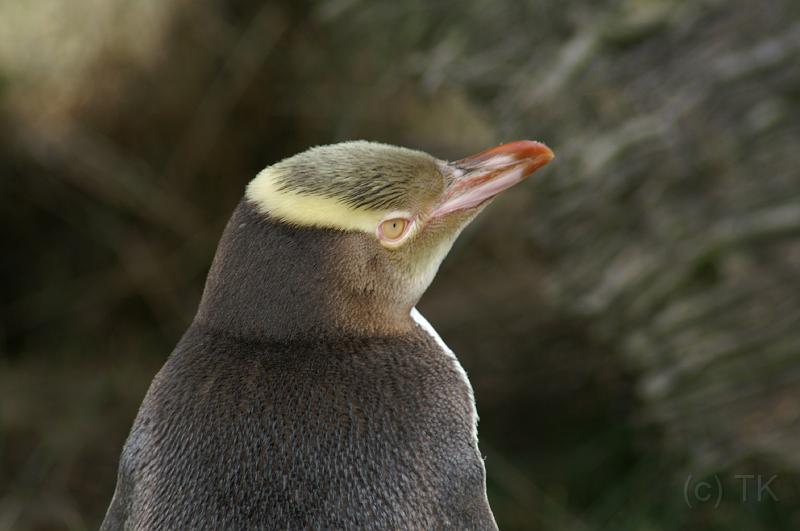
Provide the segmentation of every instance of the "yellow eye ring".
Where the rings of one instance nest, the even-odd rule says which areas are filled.
[[[381,233],[386,239],[393,240],[397,240],[404,232],[408,221],[400,217],[383,221],[381,224]]]
[[[408,236],[411,231],[413,222],[407,218],[403,217],[393,217],[383,221],[377,226],[376,233],[378,238],[384,246],[391,248],[399,246]]]

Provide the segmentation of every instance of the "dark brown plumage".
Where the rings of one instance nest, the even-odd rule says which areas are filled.
[[[358,142],[358,148],[385,162],[383,189],[410,190],[431,182],[441,184],[411,200],[404,195],[405,213],[348,206],[345,198],[297,189],[285,194],[273,184],[282,173],[266,169],[255,181],[267,179],[266,185],[250,188],[224,230],[196,318],[154,380],[143,403],[121,456],[117,488],[101,529],[496,529],[486,496],[484,464],[477,446],[476,417],[471,387],[457,359],[413,308],[460,230],[500,188],[492,184],[502,178],[521,180],[531,167],[548,162],[553,154],[535,142],[488,152],[450,166],[418,152]],[[320,149],[296,156],[315,179],[365,179],[358,171],[359,157],[319,158]],[[411,228],[400,237],[385,242],[380,228],[369,225],[400,214]],[[359,219],[355,229],[349,225],[348,212]],[[275,217],[269,209],[276,204],[283,214]],[[490,194],[476,195],[488,182]],[[329,189],[349,190],[341,182]],[[376,172],[374,163],[362,171]]]

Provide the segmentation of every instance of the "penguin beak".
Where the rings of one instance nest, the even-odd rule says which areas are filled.
[[[477,207],[507,189],[522,181],[538,169],[553,160],[554,154],[545,144],[533,141],[517,141],[498,146],[468,157],[447,164],[453,179],[445,191],[442,202],[432,212],[431,217],[439,217],[453,212]]]

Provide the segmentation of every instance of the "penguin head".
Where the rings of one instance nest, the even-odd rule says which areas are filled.
[[[335,263],[351,293],[376,294],[384,304],[396,306],[397,314],[408,312],[423,294],[460,231],[498,194],[523,180],[555,157],[550,149],[538,142],[521,141],[504,144],[454,162],[439,160],[424,152],[362,140],[312,148],[272,165],[259,173],[248,186],[245,198],[261,215],[296,227],[322,231],[329,235],[330,252],[338,257]]]

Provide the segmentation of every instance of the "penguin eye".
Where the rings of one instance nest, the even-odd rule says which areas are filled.
[[[389,249],[395,249],[401,246],[411,233],[414,225],[413,221],[406,217],[391,217],[381,222],[376,229],[376,235],[382,245]]]
[[[384,239],[395,240],[402,236],[405,231],[408,221],[402,218],[394,218],[382,222],[380,226],[380,233]]]

